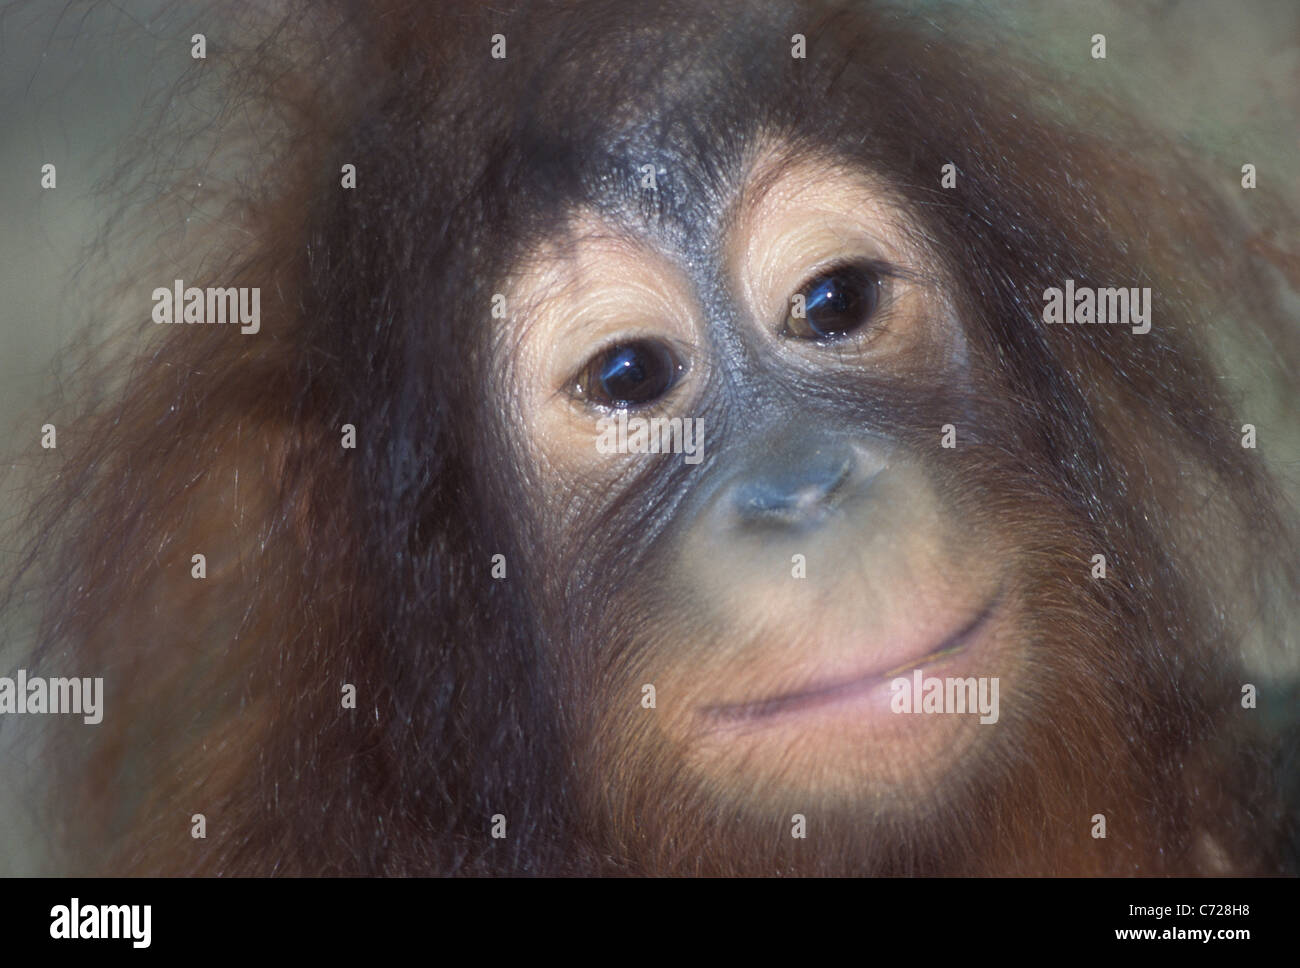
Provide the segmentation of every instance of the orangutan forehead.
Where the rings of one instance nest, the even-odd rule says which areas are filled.
[[[734,169],[726,176],[706,183],[689,176],[672,185],[672,172],[649,164],[643,174],[647,188],[605,187],[570,205],[554,229],[535,241],[518,261],[515,270],[534,268],[541,262],[563,263],[588,250],[620,251],[653,250],[689,269],[702,270],[770,248],[779,234],[795,231],[823,235],[864,233],[876,242],[879,256],[902,262],[920,258],[922,233],[884,178],[842,157],[769,138],[734,160]],[[643,196],[669,199],[668,203],[651,205]]]

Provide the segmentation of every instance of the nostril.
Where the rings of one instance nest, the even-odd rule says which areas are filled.
[[[772,469],[738,482],[733,492],[733,508],[743,519],[752,520],[786,517],[802,518],[829,506],[837,493],[851,477],[854,466],[852,455],[841,452],[835,455],[813,454],[800,465]]]

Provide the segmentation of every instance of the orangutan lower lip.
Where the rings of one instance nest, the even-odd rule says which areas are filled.
[[[814,686],[756,701],[706,707],[703,711],[706,717],[727,722],[757,720],[827,704],[864,693],[906,670],[916,668],[960,653],[972,643],[996,610],[1001,595],[994,595],[972,618],[933,648],[898,663],[844,680]]]

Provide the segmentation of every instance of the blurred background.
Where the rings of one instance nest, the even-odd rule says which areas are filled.
[[[0,480],[0,508],[7,523],[21,511],[22,461],[13,456],[33,447],[47,418],[46,400],[59,386],[59,351],[83,333],[102,338],[96,317],[133,258],[131,245],[114,235],[107,247],[101,242],[115,196],[110,179],[132,147],[135,126],[160,113],[190,116],[197,125],[215,108],[201,80],[177,86],[182,73],[194,67],[189,38],[212,15],[202,3],[159,0],[71,3],[62,1],[0,5],[0,343],[0,451],[6,462]],[[1300,190],[1300,3],[1287,0],[1001,0],[960,5],[961,20],[981,23],[1017,57],[1027,55],[1048,65],[1068,98],[1086,90],[1119,96],[1155,129],[1192,147],[1212,170],[1221,170],[1225,190],[1239,188],[1241,164],[1256,164],[1261,190],[1296,201]],[[0,874],[45,873],[41,807],[26,791],[45,769],[39,747],[26,741],[18,718],[0,716]],[[12,675],[20,663],[22,616],[0,627],[0,675]],[[176,160],[168,156],[144,173],[162,188],[177,181]],[[894,4],[943,21],[946,4],[916,0]],[[1107,59],[1090,58],[1090,37],[1106,35]],[[57,165],[57,189],[41,189],[41,167]],[[146,236],[133,245],[161,244]],[[0,556],[12,556],[13,548],[0,546]],[[222,24],[212,23],[209,43]]]

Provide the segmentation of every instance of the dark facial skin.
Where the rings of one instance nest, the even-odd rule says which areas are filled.
[[[860,831],[934,824],[934,813],[961,816],[964,784],[994,773],[1007,751],[1025,747],[1024,706],[1036,704],[1032,611],[1015,544],[991,511],[951,485],[964,466],[955,448],[942,448],[940,427],[956,421],[969,433],[979,363],[939,257],[878,175],[781,145],[758,147],[737,172],[733,188],[699,234],[677,237],[576,212],[562,238],[523,257],[507,296],[521,316],[501,329],[497,388],[527,459],[528,503],[542,509],[546,547],[560,550],[564,583],[547,589],[550,602],[576,594],[616,603],[599,621],[595,643],[558,616],[552,626],[566,653],[591,655],[575,677],[595,684],[573,722],[589,775],[622,778],[607,787],[591,811],[608,816],[658,803],[697,803],[741,812],[740,836],[754,832],[762,863],[784,863],[777,834],[795,813],[818,819],[854,815]],[[890,682],[917,669],[925,676],[997,678],[1006,721],[981,723],[975,715],[897,715],[890,711]],[[601,454],[596,446],[598,421],[622,408],[637,417],[701,418],[707,457],[695,467],[669,454]],[[616,384],[631,406],[599,382],[609,346],[629,348],[641,378]],[[604,574],[583,567],[584,548],[617,535],[623,547],[596,558]],[[803,294],[829,337],[791,317],[795,294]],[[689,811],[656,821],[691,830]],[[653,709],[641,703],[647,683],[656,691]],[[866,862],[860,843],[848,856]]]
[[[937,406],[971,390],[971,352],[932,254],[919,247],[906,217],[866,174],[810,157],[792,159],[769,152],[748,164],[738,189],[710,224],[727,227],[711,244],[674,251],[664,240],[622,233],[591,215],[573,227],[571,243],[529,261],[512,294],[529,322],[505,372],[529,378],[517,415],[541,488],[530,500],[566,516],[550,540],[562,548],[568,521],[600,521],[619,500],[654,478],[671,480],[665,504],[626,533],[654,535],[640,552],[634,595],[656,602],[656,622],[672,632],[638,631],[638,649],[597,674],[610,687],[608,715],[641,742],[659,744],[700,774],[761,799],[779,793],[803,795],[811,806],[833,796],[902,798],[946,772],[977,735],[968,718],[892,716],[887,685],[897,670],[1007,676],[1017,664],[1003,629],[1017,606],[999,587],[1007,577],[995,534],[964,521],[933,481],[944,471]],[[571,374],[606,345],[667,347],[680,372],[666,388],[654,370],[660,357],[641,348],[648,398],[629,409],[636,417],[700,417],[707,458],[692,468],[680,456],[597,453],[595,422],[619,408],[571,388]],[[838,336],[819,339],[789,328],[793,294],[803,292],[826,329],[837,324]],[[642,738],[619,707],[640,711],[641,684],[653,683],[660,697]],[[914,426],[881,405],[892,399],[915,401]],[[823,308],[829,286],[841,309]]]

